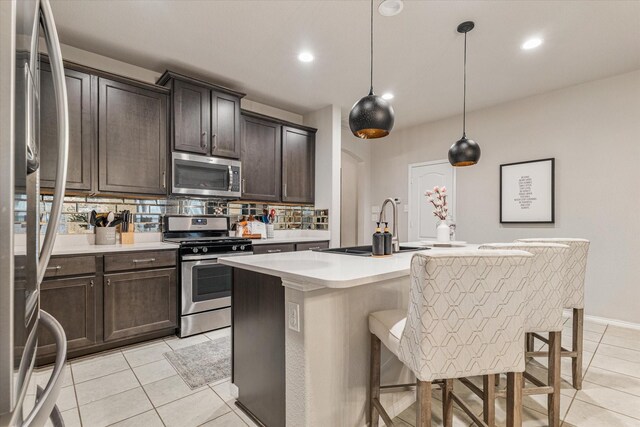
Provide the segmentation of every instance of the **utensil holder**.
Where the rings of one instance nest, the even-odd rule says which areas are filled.
[[[266,224],[266,237],[267,239],[271,239],[274,238],[274,225],[272,224]]]
[[[128,244],[134,244],[134,232],[132,231],[130,232],[121,232],[121,244],[125,245]]]
[[[95,245],[116,245],[116,227],[95,227]]]

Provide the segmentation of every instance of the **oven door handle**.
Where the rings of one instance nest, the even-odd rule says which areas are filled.
[[[228,165],[229,183],[228,187],[228,191],[231,192],[233,187],[233,170],[231,165]]]
[[[184,255],[181,260],[191,262],[205,260],[217,260],[218,258],[233,257],[238,256],[253,255],[253,252],[239,252],[241,253],[227,254],[220,254],[204,255],[206,256],[200,255]]]

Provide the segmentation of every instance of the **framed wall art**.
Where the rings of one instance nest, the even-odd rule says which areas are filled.
[[[554,180],[555,158],[544,159],[505,164],[500,165],[500,223],[555,223],[555,201]]]

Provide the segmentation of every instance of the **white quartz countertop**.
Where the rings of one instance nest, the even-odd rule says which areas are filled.
[[[330,240],[326,237],[318,236],[316,237],[279,237],[268,239],[253,239],[251,243],[254,245],[277,244],[292,243],[317,242]]]
[[[408,276],[410,272],[410,263],[413,255],[420,252],[435,253],[475,249],[479,246],[470,244],[464,247],[452,248],[434,248],[423,251],[415,251],[395,254],[390,257],[378,258],[310,251],[292,252],[285,253],[253,255],[239,257],[219,258],[219,263],[260,273],[279,277],[284,280],[302,284],[314,285],[331,288],[346,288]],[[407,247],[412,244],[402,244]]]
[[[141,251],[160,250],[178,249],[178,244],[162,242],[160,233],[136,233],[135,237],[136,243],[124,245],[119,243],[112,245],[94,245],[94,236],[91,234],[79,235],[61,235],[57,236],[52,255],[65,255],[88,254]],[[19,244],[15,245],[15,255],[22,255],[26,253],[24,245],[24,236],[19,236]]]
[[[177,249],[180,247],[177,244],[161,242],[141,242],[143,243],[126,244],[124,245],[119,243],[114,245],[97,245],[93,244],[75,247],[65,246],[54,246],[53,255],[85,254],[102,253],[121,252],[140,251],[159,250]]]

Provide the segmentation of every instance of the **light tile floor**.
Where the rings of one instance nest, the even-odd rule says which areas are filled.
[[[569,358],[562,358],[562,378],[561,417],[563,421],[563,427],[610,427],[640,426],[640,330],[629,329],[592,323],[585,321],[583,367],[584,377],[582,390],[576,392],[571,385],[571,363]],[[548,426],[546,411],[546,396],[524,396],[523,426]],[[476,414],[480,415],[482,411],[481,401],[463,386],[456,384],[455,390],[469,403]],[[529,363],[527,369],[542,380],[546,378],[546,359],[538,358]],[[415,426],[415,406],[412,406],[393,420],[400,426]],[[441,423],[441,392],[434,389],[433,396],[434,423]],[[455,409],[454,414],[454,425],[467,427],[475,424],[461,410]],[[566,348],[570,347],[572,330],[567,318],[561,341]],[[504,399],[499,399],[496,411],[498,425],[504,425],[505,415]]]
[[[65,378],[58,404],[67,427],[133,426],[138,427],[172,426],[187,427],[205,426],[212,427],[254,427],[254,423],[235,406],[235,399],[231,396],[229,379],[191,390],[163,355],[163,353],[228,335],[231,331],[228,328],[182,339],[169,337],[119,349],[84,358],[71,360],[66,367]],[[25,403],[25,410],[30,409],[35,399],[35,384],[45,385],[51,373],[51,367],[35,371]]]
[[[58,403],[67,427],[133,426],[137,427],[172,426],[246,427],[256,425],[235,406],[228,380],[191,390],[162,355],[166,352],[229,334],[229,328],[183,339],[172,337],[132,346],[86,358],[76,359],[67,364],[65,379]],[[584,347],[584,388],[577,393],[570,385],[571,364],[569,359],[562,359],[563,386],[561,404],[561,413],[564,427],[640,426],[640,331],[585,322]],[[524,399],[524,426],[546,426],[546,396],[531,396]],[[50,369],[36,371],[27,401],[33,403],[36,383],[44,386],[50,374]],[[456,383],[456,390],[469,402],[476,413],[481,414],[482,403],[464,387]],[[394,419],[399,426],[415,425],[415,408],[412,406]],[[546,374],[544,357],[529,363],[528,370],[543,378]],[[434,390],[434,425],[441,424],[440,393]],[[455,426],[472,426],[471,420],[459,410],[455,410]],[[505,417],[504,400],[498,400],[497,421],[503,425]],[[566,325],[563,334],[563,345],[570,345],[571,327]]]

